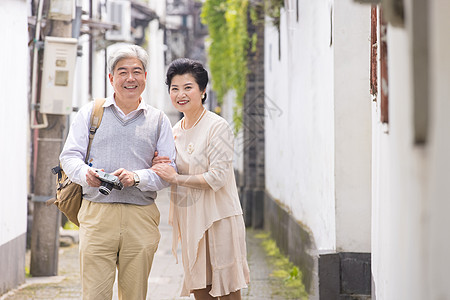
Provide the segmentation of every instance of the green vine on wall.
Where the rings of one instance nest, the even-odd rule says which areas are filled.
[[[247,62],[247,53],[249,45],[249,40],[247,30],[247,18],[248,0],[206,0],[203,5],[201,14],[202,22],[208,26],[209,34],[208,46],[209,67],[211,72],[212,82],[212,86],[217,95],[219,104],[223,104],[223,99],[229,90],[234,90],[236,93],[236,101],[237,111],[241,111],[243,98],[246,90],[246,78],[248,73]],[[235,128],[240,124],[235,124]]]
[[[264,3],[265,14],[269,17],[271,18],[273,26],[275,26],[279,31],[280,29],[280,14],[281,10],[284,6],[284,0],[265,0]]]
[[[248,72],[247,61],[248,50],[256,51],[256,46],[257,38],[255,33],[252,37],[249,37],[247,29],[247,20],[249,0],[205,0],[202,7],[201,19],[204,24],[208,26],[209,35],[208,42],[209,46],[208,48],[209,66],[211,74],[212,88],[216,92],[219,105],[223,103],[224,96],[231,90],[235,90],[236,96],[233,119],[235,132],[239,131],[242,123],[242,105],[246,90],[247,76]],[[265,14],[271,18],[274,25],[279,29],[280,10],[284,5],[284,0],[263,0]],[[251,21],[254,24],[265,20],[257,20],[254,10],[250,9]]]

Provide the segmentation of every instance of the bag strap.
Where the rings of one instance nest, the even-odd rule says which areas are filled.
[[[94,99],[94,103],[91,116],[89,132],[89,142],[87,150],[85,159],[85,163],[87,164],[89,158],[91,145],[95,134],[101,123],[102,118],[104,109],[103,106],[106,100],[105,98]]]

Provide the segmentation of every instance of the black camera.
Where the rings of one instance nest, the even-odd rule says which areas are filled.
[[[108,195],[110,194],[112,189],[114,188],[120,190],[124,189],[123,188],[123,184],[122,184],[117,176],[107,173],[104,172],[100,170],[95,170],[98,175],[101,182],[101,186],[99,188],[99,192],[103,194],[104,195]]]

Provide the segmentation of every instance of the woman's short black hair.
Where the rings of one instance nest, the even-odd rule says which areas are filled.
[[[169,65],[166,76],[166,84],[170,92],[171,81],[175,75],[181,75],[189,73],[193,76],[201,91],[205,90],[208,83],[208,73],[203,66],[201,62],[194,60],[186,58],[180,58],[175,60]],[[206,97],[206,91],[202,99],[202,103],[205,103]]]

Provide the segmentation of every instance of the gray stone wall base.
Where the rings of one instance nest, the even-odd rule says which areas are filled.
[[[314,273],[314,255],[310,254],[315,251],[310,234],[307,229],[298,222],[266,192],[264,198],[264,228],[271,232],[271,236],[276,242],[281,251],[297,266],[299,267],[303,275],[303,283],[308,293],[312,293],[314,289],[313,287]]]
[[[242,192],[241,200],[242,204],[243,213],[245,224],[248,227],[252,227],[252,209],[253,201],[252,192],[244,189]]]
[[[265,192],[261,190],[255,189],[244,189],[243,194],[242,200],[242,204],[244,216],[244,220],[247,227],[252,227],[256,229],[262,229],[264,226],[264,202]]]
[[[15,288],[25,282],[25,266],[26,244],[26,233],[23,234],[8,242],[0,246],[0,295],[4,294],[10,290]]]
[[[371,299],[371,287],[372,283],[371,272],[371,253],[340,252],[338,253],[320,254],[318,263],[319,275],[319,292],[321,300],[367,300]]]
[[[313,242],[313,238],[307,227],[302,224],[293,218],[289,212],[283,207],[281,203],[265,192],[264,197],[263,216],[264,214],[264,229],[270,232],[272,237],[276,242],[282,252],[289,257],[292,262],[299,267],[303,275],[303,283],[307,291],[310,295],[311,299],[330,300],[367,300],[371,299],[371,287],[372,283],[371,272],[371,253],[342,252],[338,253],[317,254],[317,250]]]

